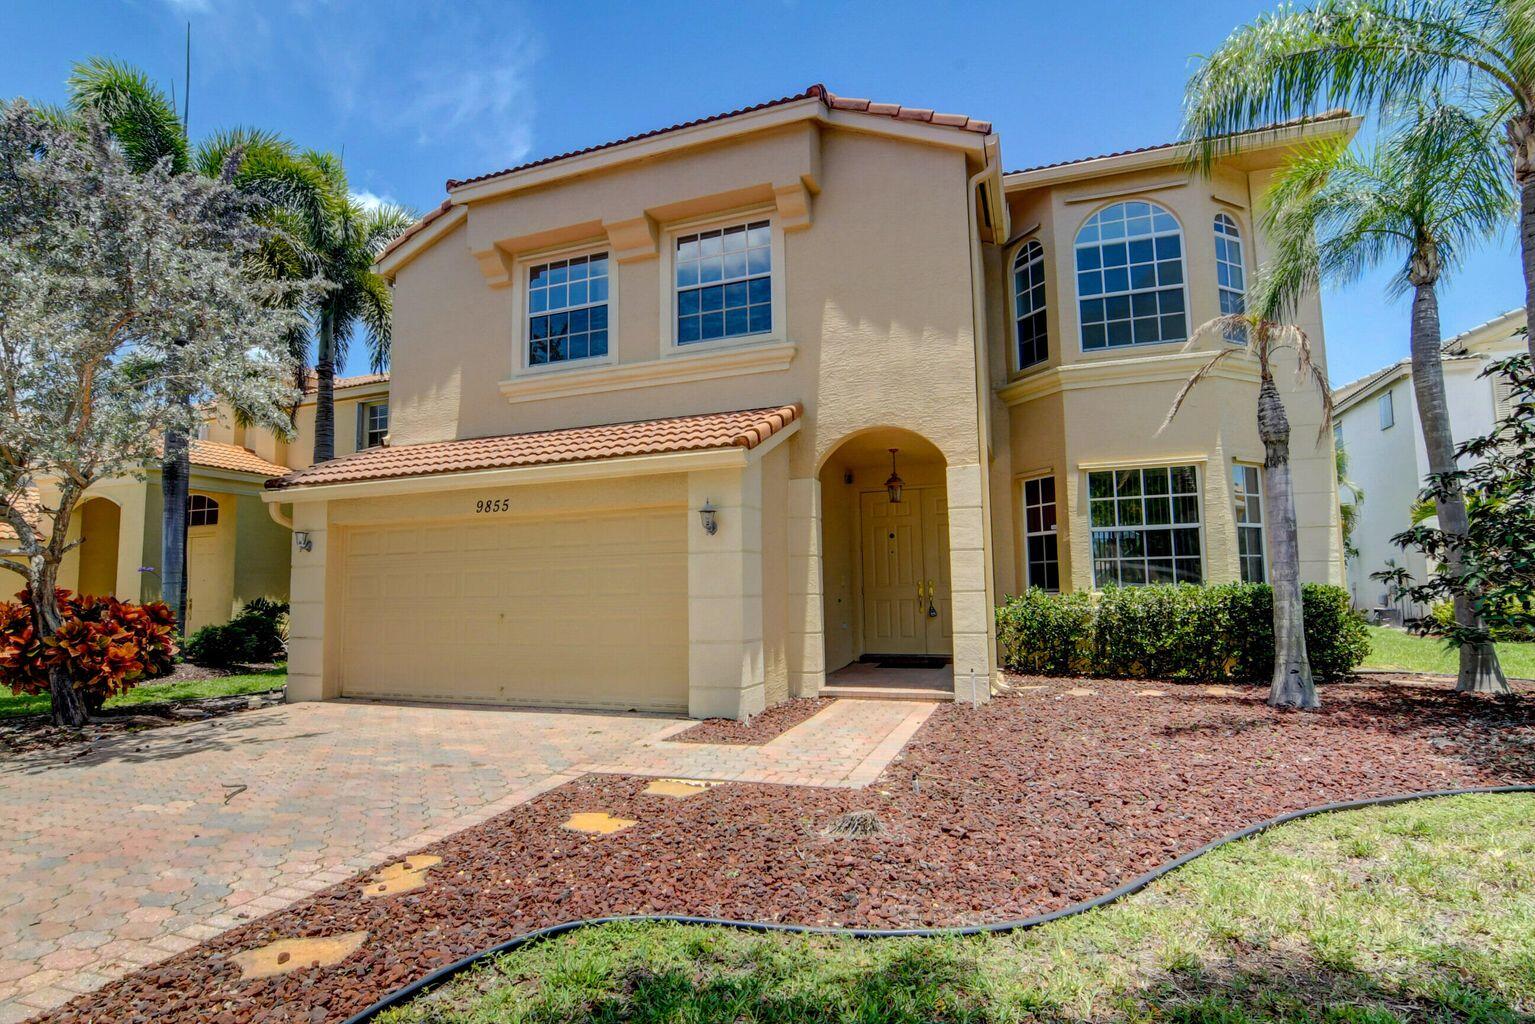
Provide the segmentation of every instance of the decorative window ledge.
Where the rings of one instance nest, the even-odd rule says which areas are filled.
[[[580,396],[685,382],[787,370],[799,347],[792,342],[778,341],[676,355],[638,363],[622,363],[539,373],[503,381],[499,385],[501,393],[511,403]]]

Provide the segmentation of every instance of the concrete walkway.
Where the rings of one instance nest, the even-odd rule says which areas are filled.
[[[842,700],[761,747],[671,743],[665,740],[693,723],[663,716],[342,702],[289,705],[100,740],[83,756],[79,748],[0,764],[0,1024],[18,1021],[211,937],[502,812],[587,772],[859,787],[871,783],[932,711],[932,704]]]

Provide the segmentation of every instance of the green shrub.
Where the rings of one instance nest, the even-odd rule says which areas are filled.
[[[288,607],[286,603],[258,597],[250,602],[227,624],[202,627],[185,644],[185,660],[206,667],[229,668],[234,666],[272,661],[281,655],[285,647]]]
[[[1259,682],[1269,679],[1274,653],[1271,588],[1262,584],[1178,585],[1108,588],[1098,594],[1048,594],[1036,590],[1008,600],[996,611],[1003,666],[1013,671],[1051,675],[1079,674],[1110,677]],[[1303,589],[1306,637],[1313,674],[1320,681],[1342,678],[1363,662],[1369,648],[1364,620],[1351,607],[1347,592],[1339,587],[1308,583]]]
[[[1535,631],[1512,628],[1494,628],[1489,631],[1495,643],[1526,643],[1535,642]],[[1447,600],[1433,605],[1430,612],[1431,619],[1442,628],[1452,626],[1454,619],[1453,604]],[[1530,602],[1516,603],[1522,610],[1530,607]]]

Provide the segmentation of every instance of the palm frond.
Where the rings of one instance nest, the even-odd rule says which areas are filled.
[[[1214,369],[1223,360],[1242,350],[1234,347],[1218,350],[1186,380],[1175,395],[1165,419],[1158,429],[1157,434],[1163,433],[1172,422],[1192,392]]]
[[[189,152],[184,129],[168,96],[139,69],[107,58],[93,57],[75,65],[68,81],[71,108],[77,112],[92,111],[100,119],[135,169],[143,172],[167,160],[173,174],[188,170]]]

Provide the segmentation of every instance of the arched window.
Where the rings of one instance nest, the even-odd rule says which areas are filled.
[[[1145,201],[1126,201],[1102,209],[1086,222],[1075,239],[1082,349],[1097,350],[1143,344],[1187,340],[1187,327],[1181,230],[1175,218],[1161,206]]]
[[[1214,236],[1219,294],[1220,311],[1222,315],[1239,314],[1245,312],[1245,274],[1240,231],[1235,221],[1225,213],[1218,213],[1214,220]]]
[[[188,496],[187,523],[188,527],[209,526],[214,526],[218,524],[219,507],[216,501],[204,495],[195,493]]]
[[[1044,276],[1044,253],[1039,241],[1030,239],[1020,249],[1013,263],[1014,280],[1016,333],[1018,358],[1017,367],[1021,369],[1048,359],[1048,346]]]

